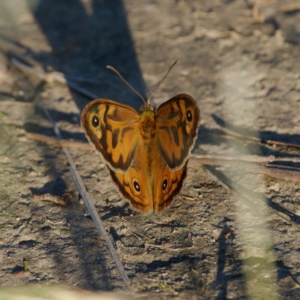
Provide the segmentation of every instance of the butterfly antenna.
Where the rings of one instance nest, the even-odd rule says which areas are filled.
[[[150,102],[150,100],[155,92],[156,92],[163,82],[168,75],[169,73],[179,60],[179,59],[177,60],[172,64],[163,78],[159,83],[152,93],[151,94],[149,98],[147,100],[148,105]]]
[[[132,87],[124,78],[115,68],[109,65],[107,65],[107,68],[110,69],[115,72],[126,85],[134,92],[143,100],[145,104],[147,103],[143,96]]]

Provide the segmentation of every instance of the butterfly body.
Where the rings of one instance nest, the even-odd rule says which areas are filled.
[[[180,190],[186,174],[188,158],[197,134],[200,118],[200,111],[196,102],[190,95],[181,94],[165,102],[156,110],[148,103],[144,105],[139,113],[131,107],[111,100],[103,99],[97,99],[88,104],[83,111],[81,119],[82,126],[89,141],[99,153],[108,167],[111,177],[118,187],[122,195],[131,202],[132,206],[143,212],[161,211],[170,204],[173,198]]]

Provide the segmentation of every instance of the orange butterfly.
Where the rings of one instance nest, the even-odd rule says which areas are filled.
[[[179,94],[161,105],[157,110],[147,102],[141,109],[140,113],[131,107],[108,99],[97,99],[88,104],[82,112],[81,123],[86,136],[91,144],[99,153],[102,159],[107,166],[111,176],[124,198],[130,200],[131,205],[142,212],[161,211],[170,205],[174,196],[179,193],[187,172],[187,163],[196,138],[200,121],[200,110],[195,100],[187,94]]]

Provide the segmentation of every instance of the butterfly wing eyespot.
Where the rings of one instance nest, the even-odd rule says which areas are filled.
[[[190,109],[188,109],[186,113],[186,119],[188,122],[192,122],[193,118],[193,117],[192,113]]]
[[[97,128],[95,127],[99,126],[99,119],[95,114],[95,117],[94,115],[92,119],[92,123],[93,127]]]
[[[164,160],[172,171],[182,168],[188,158],[194,144],[197,134],[200,121],[200,110],[196,101],[190,96],[186,94],[179,94],[161,105],[158,109],[156,115],[156,130],[157,144]]]
[[[168,180],[166,176],[163,180],[162,185],[162,191],[165,192],[168,186]]]
[[[135,178],[134,177],[132,181],[133,187],[135,192],[139,195],[141,194],[141,187],[137,179]]]
[[[126,172],[132,163],[135,156],[136,148],[140,138],[138,130],[139,126],[139,115],[132,107],[107,99],[98,99],[89,103],[84,109],[81,116],[81,123],[84,130],[85,134],[89,141],[100,154],[103,160],[113,171]]]

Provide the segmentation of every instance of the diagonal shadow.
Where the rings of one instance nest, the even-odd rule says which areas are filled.
[[[229,249],[231,247],[230,239],[226,239],[226,235],[231,229],[226,224],[226,219],[224,225],[223,223],[223,228],[217,240],[218,244],[218,252],[217,273],[216,280],[213,284],[214,287],[218,287],[219,293],[216,299],[227,299],[228,293],[228,286],[231,281],[238,278],[242,281],[244,285],[244,276],[241,271],[242,267],[242,261],[234,259],[233,255]],[[225,269],[226,267],[226,262],[230,261],[231,259],[235,261],[234,265],[234,269],[227,273]],[[245,285],[241,288],[245,289]]]
[[[83,86],[101,97],[115,100],[139,108],[141,104],[140,99],[126,88],[126,92],[122,92],[124,87],[115,74],[105,68],[109,64],[117,68],[120,72],[141,94],[145,96],[145,86],[141,74],[127,22],[125,9],[121,0],[91,0],[89,8],[83,6],[82,1],[76,0],[71,1],[63,0],[59,1],[45,0],[40,0],[34,12],[35,18],[46,37],[51,48],[51,52],[41,52],[33,54],[33,58],[46,66],[50,66],[65,75],[68,82],[72,76],[85,77],[96,80],[100,83],[92,86]],[[110,282],[109,268],[107,264],[105,254],[101,254],[102,241],[98,238],[95,246],[101,250],[99,262],[90,260],[90,256],[94,256],[84,239],[95,235],[96,229],[92,233],[88,233],[84,226],[77,220],[81,217],[68,209],[63,213],[70,224],[71,239],[76,247],[77,255],[81,262],[81,268],[84,275],[84,282],[80,282],[80,287],[105,290],[110,290],[114,284]],[[52,256],[60,273],[60,279],[65,276],[59,251],[54,244],[47,243],[47,253]],[[72,95],[80,111],[86,105],[87,101],[71,90]],[[59,176],[55,183],[55,188],[64,193],[66,189],[65,181]],[[57,113],[54,114],[54,121],[69,119],[74,119],[74,116]],[[58,160],[52,164],[52,174],[62,174],[58,171],[60,167]],[[45,184],[41,191],[52,193],[53,184]],[[35,127],[29,120],[26,127]],[[43,154],[46,160],[48,155],[46,150]],[[79,212],[83,211],[77,202]],[[121,88],[112,88],[119,85]],[[102,273],[97,275],[94,271]],[[72,264],[72,261],[66,263]]]
[[[37,53],[35,58],[39,61],[42,60],[59,71],[70,76],[83,76],[99,82],[94,92],[95,84],[93,87],[93,92],[104,98],[108,97],[133,106],[138,109],[141,104],[140,99],[136,95],[132,95],[126,87],[126,93],[128,97],[120,97],[124,86],[114,73],[106,69],[106,65],[114,65],[128,81],[145,96],[145,87],[137,60],[136,55],[127,22],[125,9],[121,0],[92,0],[90,8],[84,7],[82,1],[76,0],[71,1],[63,0],[58,2],[49,0],[41,0],[35,12],[36,19],[42,29],[48,40],[52,49],[52,53]],[[82,103],[77,102],[80,109],[84,108]],[[78,95],[72,93],[76,102],[78,98]],[[112,87],[115,85],[121,87],[116,90]]]

